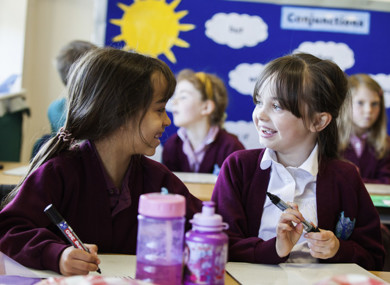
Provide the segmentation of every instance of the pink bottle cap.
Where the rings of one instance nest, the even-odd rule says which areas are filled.
[[[140,196],[138,212],[145,216],[161,218],[168,218],[183,217],[185,214],[185,197],[181,195],[175,194],[148,193]]]
[[[193,219],[189,221],[193,224],[193,229],[198,230],[204,232],[208,232],[221,231],[225,229],[228,229],[228,224],[223,222],[222,217],[221,215],[215,213],[215,203],[212,201],[206,201],[204,202],[203,203],[202,212],[200,213],[196,213],[193,218]]]

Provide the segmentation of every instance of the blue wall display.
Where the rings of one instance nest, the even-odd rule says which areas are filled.
[[[390,43],[389,31],[390,23],[390,13],[386,12],[294,6],[249,2],[218,0],[135,0],[109,0],[107,6],[105,45],[119,48],[132,49],[155,56],[166,62],[175,74],[185,68],[217,74],[224,80],[229,92],[229,102],[225,126],[228,131],[237,134],[247,148],[259,148],[258,137],[252,119],[253,104],[251,96],[256,79],[266,63],[275,58],[296,51],[309,52],[319,57],[334,60],[347,74],[367,73],[377,80],[385,91],[385,100],[388,113],[390,109],[390,54],[388,50]],[[167,130],[167,136],[177,131],[173,123]]]

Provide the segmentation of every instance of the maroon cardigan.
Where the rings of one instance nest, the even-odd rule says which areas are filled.
[[[209,145],[199,168],[199,173],[213,173],[215,163],[220,168],[226,157],[235,151],[244,149],[244,147],[237,137],[223,129],[220,129],[214,141]],[[162,155],[162,163],[168,167],[171,171],[180,172],[193,172],[190,168],[188,160],[186,155],[183,151],[183,142],[177,134],[170,136],[164,145]]]
[[[366,143],[362,153],[361,157],[357,157],[356,153],[351,145],[349,145],[342,155],[346,159],[352,162],[359,168],[361,176],[364,182],[369,183],[373,183],[390,184],[390,151],[386,153],[382,159],[378,159],[376,158],[374,149]]]
[[[96,244],[100,253],[112,253],[135,254],[138,224],[137,219],[139,198],[141,194],[151,192],[160,192],[162,187],[166,187],[170,192],[180,194],[186,197],[187,222],[194,214],[201,211],[201,201],[191,195],[184,184],[162,164],[142,156],[135,156],[130,164],[129,179],[129,186],[131,198],[131,205],[112,217],[110,207],[110,201],[102,166],[98,158],[96,150],[91,142],[86,142],[76,151],[63,153],[47,162],[30,175],[13,201],[0,212],[0,250],[7,255],[25,266],[38,269],[47,269],[59,272],[59,259],[63,250],[70,245],[63,235],[49,219],[43,211],[48,204],[53,204],[83,242]]]
[[[223,216],[223,220],[229,224],[227,232],[229,236],[229,260],[255,263],[276,264],[287,261],[288,257],[281,258],[277,255],[275,247],[276,238],[265,241],[258,237],[263,208],[269,181],[271,167],[265,170],[260,169],[260,163],[263,156],[264,150],[260,149],[238,151],[229,156],[223,165],[215,186],[212,199],[217,205],[217,212]],[[385,252],[382,243],[379,216],[361,179],[354,165],[340,160],[330,160],[320,164],[316,190],[317,204],[318,226],[322,229],[334,231],[340,213],[344,210],[345,216],[356,220],[355,228],[348,240],[340,240],[340,249],[333,258],[318,260],[323,263],[356,263],[368,270],[382,270]]]

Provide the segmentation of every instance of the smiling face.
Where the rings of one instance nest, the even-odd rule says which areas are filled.
[[[202,101],[202,95],[200,91],[194,87],[192,83],[187,80],[182,80],[177,83],[174,95],[171,100],[172,100],[172,112],[173,116],[174,124],[179,127],[188,127],[204,118],[203,112],[205,107],[205,101]]]
[[[122,151],[124,155],[143,154],[149,156],[154,155],[157,147],[160,143],[160,139],[164,132],[166,127],[170,125],[171,121],[166,112],[166,102],[164,94],[166,87],[166,81],[162,74],[158,73],[154,73],[152,76],[152,80],[154,93],[152,102],[143,118],[140,118],[141,113],[138,120],[130,121],[123,127],[121,129],[122,134],[116,137],[116,141],[120,141]],[[139,124],[139,119],[143,119],[140,125]]]
[[[352,90],[353,120],[355,131],[358,136],[368,131],[373,125],[376,121],[380,113],[380,101],[381,99],[377,92],[372,91],[365,86],[361,84],[357,89]]]
[[[288,161],[294,160],[299,164],[305,160],[312,150],[315,144],[316,137],[315,133],[311,132],[305,125],[303,119],[295,116],[289,111],[281,108],[281,106],[273,92],[272,87],[272,79],[271,81],[267,81],[259,91],[256,97],[256,105],[252,115],[254,123],[258,132],[260,142],[263,146],[271,149],[277,152],[279,160],[283,160],[283,157],[289,157]]]

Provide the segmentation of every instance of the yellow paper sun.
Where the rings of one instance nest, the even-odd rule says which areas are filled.
[[[178,38],[180,31],[188,31],[194,29],[195,26],[191,24],[180,24],[179,20],[188,14],[188,11],[180,11],[175,13],[175,9],[182,0],[175,0],[168,4],[163,0],[135,0],[133,4],[127,6],[122,3],[118,3],[118,7],[124,11],[122,19],[111,19],[110,23],[121,27],[121,34],[113,38],[114,42],[125,41],[125,50],[135,50],[141,53],[156,57],[163,53],[171,62],[175,63],[176,59],[171,49],[174,45],[185,48],[189,47],[189,43],[183,40]]]

